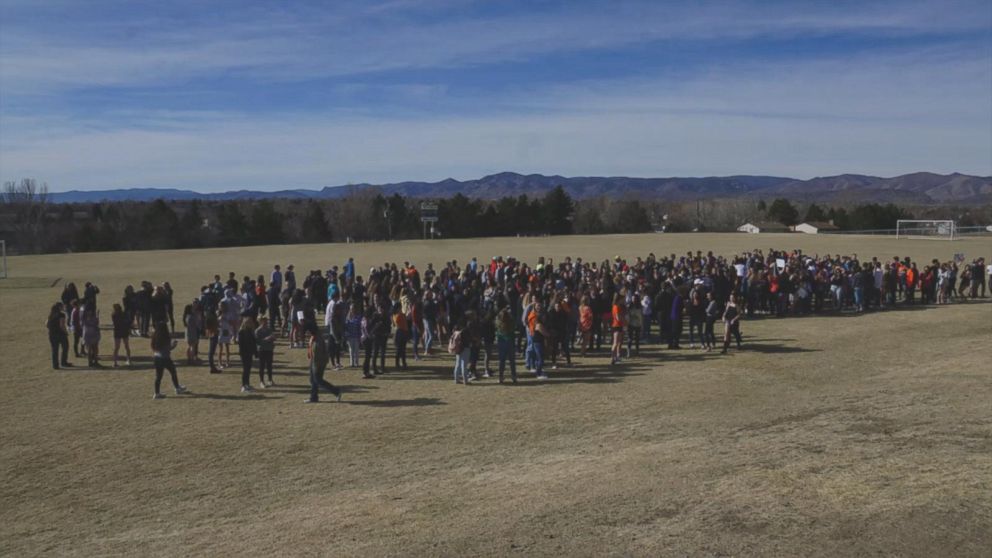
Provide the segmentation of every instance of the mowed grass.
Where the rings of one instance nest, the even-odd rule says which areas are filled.
[[[468,388],[452,383],[448,355],[376,380],[364,380],[358,371],[328,372],[329,380],[345,387],[345,402],[306,406],[305,351],[277,348],[277,387],[246,398],[239,393],[239,372],[208,376],[204,367],[179,366],[179,377],[194,393],[154,402],[148,340],[135,339],[136,367],[129,369],[51,371],[43,318],[66,280],[98,283],[103,320],[127,283],[171,281],[178,311],[213,274],[267,275],[273,263],[295,264],[299,274],[355,258],[359,271],[386,262],[442,263],[501,255],[596,259],[705,250],[728,254],[751,248],[801,248],[809,252],[950,259],[955,252],[992,257],[989,238],[947,242],[846,236],[694,234],[468,240],[11,257],[9,279],[1,281],[0,374],[0,556],[58,555],[198,556],[311,555],[635,555],[842,555],[989,556],[992,532],[992,304],[976,303],[852,316],[752,320],[742,324],[747,350],[727,356],[652,348],[615,369],[603,357],[576,359],[577,367],[552,371],[550,382],[538,383],[528,376],[516,388],[483,381]],[[100,348],[106,356],[113,345],[107,330]]]

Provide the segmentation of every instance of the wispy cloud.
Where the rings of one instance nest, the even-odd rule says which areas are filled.
[[[117,18],[113,13],[125,5],[0,2],[0,176],[5,180],[34,175],[58,189],[173,185],[200,189],[314,187],[352,182],[473,177],[504,170],[569,174],[662,176],[752,173],[808,177],[848,171],[892,175],[919,170],[992,174],[992,6],[985,2],[879,2],[529,3],[526,11],[458,0],[333,3],[333,9],[228,6],[188,18],[189,6],[164,4],[160,11],[135,10]],[[599,54],[646,61],[621,71],[582,72]],[[496,83],[466,81],[505,66],[528,69]],[[563,59],[574,66],[567,80],[549,78]],[[694,48],[707,54],[682,61],[682,48]],[[664,72],[649,64],[660,57],[675,70]],[[841,37],[858,48],[827,48]],[[757,43],[757,54],[737,54],[737,48]],[[797,45],[797,52],[766,52]],[[81,98],[100,98],[84,107]]]

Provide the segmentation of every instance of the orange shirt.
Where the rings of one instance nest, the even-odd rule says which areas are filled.
[[[405,332],[408,331],[408,325],[406,316],[401,312],[393,315],[393,322],[397,329]]]
[[[535,329],[537,321],[537,314],[535,311],[531,310],[527,317],[527,321],[529,333],[533,336]]]
[[[612,308],[612,328],[619,328],[623,327],[624,323],[624,311],[620,305],[614,304]]]
[[[590,331],[592,327],[593,323],[593,313],[591,307],[586,305],[580,307],[580,315],[579,319],[580,329],[583,331]]]

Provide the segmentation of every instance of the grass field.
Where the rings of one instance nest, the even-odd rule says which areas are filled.
[[[453,384],[447,354],[413,370],[365,381],[357,371],[328,372],[329,380],[345,387],[345,402],[305,406],[305,351],[277,348],[277,387],[243,397],[238,372],[210,376],[204,367],[179,367],[180,378],[194,393],[152,402],[151,352],[146,340],[134,339],[138,361],[133,369],[52,371],[43,321],[64,280],[98,283],[104,323],[126,283],[171,281],[179,310],[214,273],[267,274],[273,263],[295,264],[298,272],[340,264],[353,255],[360,270],[388,261],[426,263],[510,254],[533,262],[538,255],[591,259],[704,250],[727,254],[750,248],[802,248],[808,252],[934,258],[992,256],[992,239],[946,242],[846,236],[692,234],[472,240],[10,257],[10,279],[0,280],[0,352],[5,360],[0,373],[0,555],[250,556],[255,555],[634,555],[827,555],[990,556],[992,530],[992,303],[853,315],[744,321],[745,351],[725,355],[651,349],[620,367],[608,368],[606,358],[577,359],[578,366],[551,372],[552,381],[503,387],[489,380],[467,388]],[[113,348],[107,331],[100,350]]]

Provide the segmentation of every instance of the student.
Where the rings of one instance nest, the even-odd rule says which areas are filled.
[[[274,346],[276,339],[276,333],[269,327],[268,318],[263,316],[259,320],[259,326],[255,331],[255,335],[257,346],[257,355],[259,363],[259,368],[260,386],[264,388],[275,386],[273,379]],[[266,384],[265,377],[266,370],[268,373],[268,384]]]
[[[348,345],[350,362],[349,365],[353,369],[359,367],[359,352],[361,347],[362,327],[362,318],[359,306],[353,303],[349,305],[348,313],[345,322],[345,337]]]
[[[611,314],[611,331],[612,335],[611,358],[611,365],[621,362],[621,353],[623,341],[624,330],[626,322],[625,310],[623,296],[619,293],[615,293],[613,299]]]
[[[82,346],[82,353],[80,343],[82,339],[82,323],[81,319],[82,315],[80,304],[78,299],[74,299],[71,303],[71,309],[69,319],[69,328],[73,335],[73,348],[75,357],[79,358],[85,354],[85,345]]]
[[[703,336],[703,345],[707,352],[711,351],[715,348],[716,344],[714,328],[716,320],[720,318],[721,310],[716,299],[713,291],[707,292],[707,304],[705,313],[706,317],[705,328]]]
[[[232,329],[232,322],[226,319],[230,312],[229,307],[230,301],[221,300],[219,308],[219,313],[217,317],[219,324],[218,344],[219,350],[218,357],[219,369],[222,370],[230,366],[230,345],[237,331]]]
[[[375,326],[376,314],[372,307],[370,306],[365,309],[361,324],[361,335],[360,340],[362,348],[364,352],[363,367],[363,377],[368,378],[374,378],[378,370],[375,369],[375,363],[373,357],[373,331]]]
[[[204,323],[205,334],[208,339],[208,357],[209,371],[212,375],[221,373],[221,369],[217,365],[215,358],[219,344],[220,336],[220,323],[216,311],[208,311],[205,316]]]
[[[198,346],[203,327],[203,313],[199,301],[195,300],[188,306],[188,312],[184,309],[183,321],[185,328],[185,338],[187,345],[187,364],[194,365],[198,363]]]
[[[157,323],[151,338],[151,346],[154,356],[155,379],[153,399],[164,399],[165,395],[160,390],[162,377],[165,370],[169,371],[176,395],[186,393],[188,389],[179,383],[176,368],[171,356],[171,352],[178,343],[172,339],[169,330],[165,323]]]
[[[341,389],[324,380],[324,374],[328,361],[328,356],[325,341],[315,325],[309,329],[309,341],[308,350],[310,381],[310,397],[303,402],[308,403],[319,403],[318,391],[322,388],[333,394],[339,403],[342,398]]]
[[[464,342],[464,336],[467,325],[464,316],[456,324],[449,339],[448,352],[455,356],[455,362],[453,374],[455,383],[461,383],[467,386],[471,383],[468,370],[471,353],[469,344]]]
[[[502,385],[504,377],[504,370],[507,364],[509,365],[511,379],[513,384],[517,384],[517,377],[515,364],[514,343],[515,321],[511,312],[509,306],[505,306],[497,314],[495,320],[495,334],[497,346],[499,363],[498,368],[498,380]]]
[[[408,321],[399,304],[393,305],[392,322],[396,330],[394,335],[395,353],[395,368],[407,369],[406,352],[406,346],[410,336]]]
[[[255,335],[255,327],[254,320],[249,316],[245,316],[242,322],[240,330],[238,334],[239,355],[242,363],[242,374],[241,378],[242,382],[241,393],[250,393],[254,391],[250,384],[250,376],[253,359],[257,350],[257,341]]]
[[[580,355],[584,357],[591,346],[594,320],[593,311],[590,305],[590,300],[588,295],[584,295],[580,301],[579,310],[579,329],[582,342]]]
[[[534,355],[535,376],[540,380],[546,380],[549,378],[544,371],[544,367],[545,344],[550,335],[549,329],[545,323],[545,317],[541,309],[541,304],[537,302],[533,311],[535,315],[532,334],[532,347]]]
[[[59,369],[60,367],[71,367],[72,365],[68,360],[68,333],[66,316],[65,316],[63,303],[57,302],[51,307],[50,312],[46,321],[46,327],[51,347],[52,357],[52,365],[53,369]],[[61,348],[61,361],[59,358],[59,351]]]
[[[86,354],[88,358],[88,365],[95,368],[100,368],[103,366],[99,363],[98,352],[98,346],[101,336],[100,329],[99,316],[94,306],[83,306],[81,321],[83,342],[86,348]]]
[[[725,325],[724,338],[724,345],[721,354],[726,354],[730,344],[731,336],[735,337],[738,349],[741,349],[741,337],[739,325],[740,314],[737,305],[736,297],[732,296],[729,300],[723,315],[723,320]]]
[[[635,294],[631,300],[630,306],[627,312],[627,345],[626,355],[629,359],[633,351],[639,355],[641,337],[644,318],[642,313],[643,309],[639,295]]]
[[[126,354],[126,365],[131,366],[131,351],[129,345],[129,339],[131,332],[131,323],[126,313],[120,304],[113,304],[112,320],[114,339],[113,362],[113,368],[118,368],[118,358],[121,345],[124,346]]]

